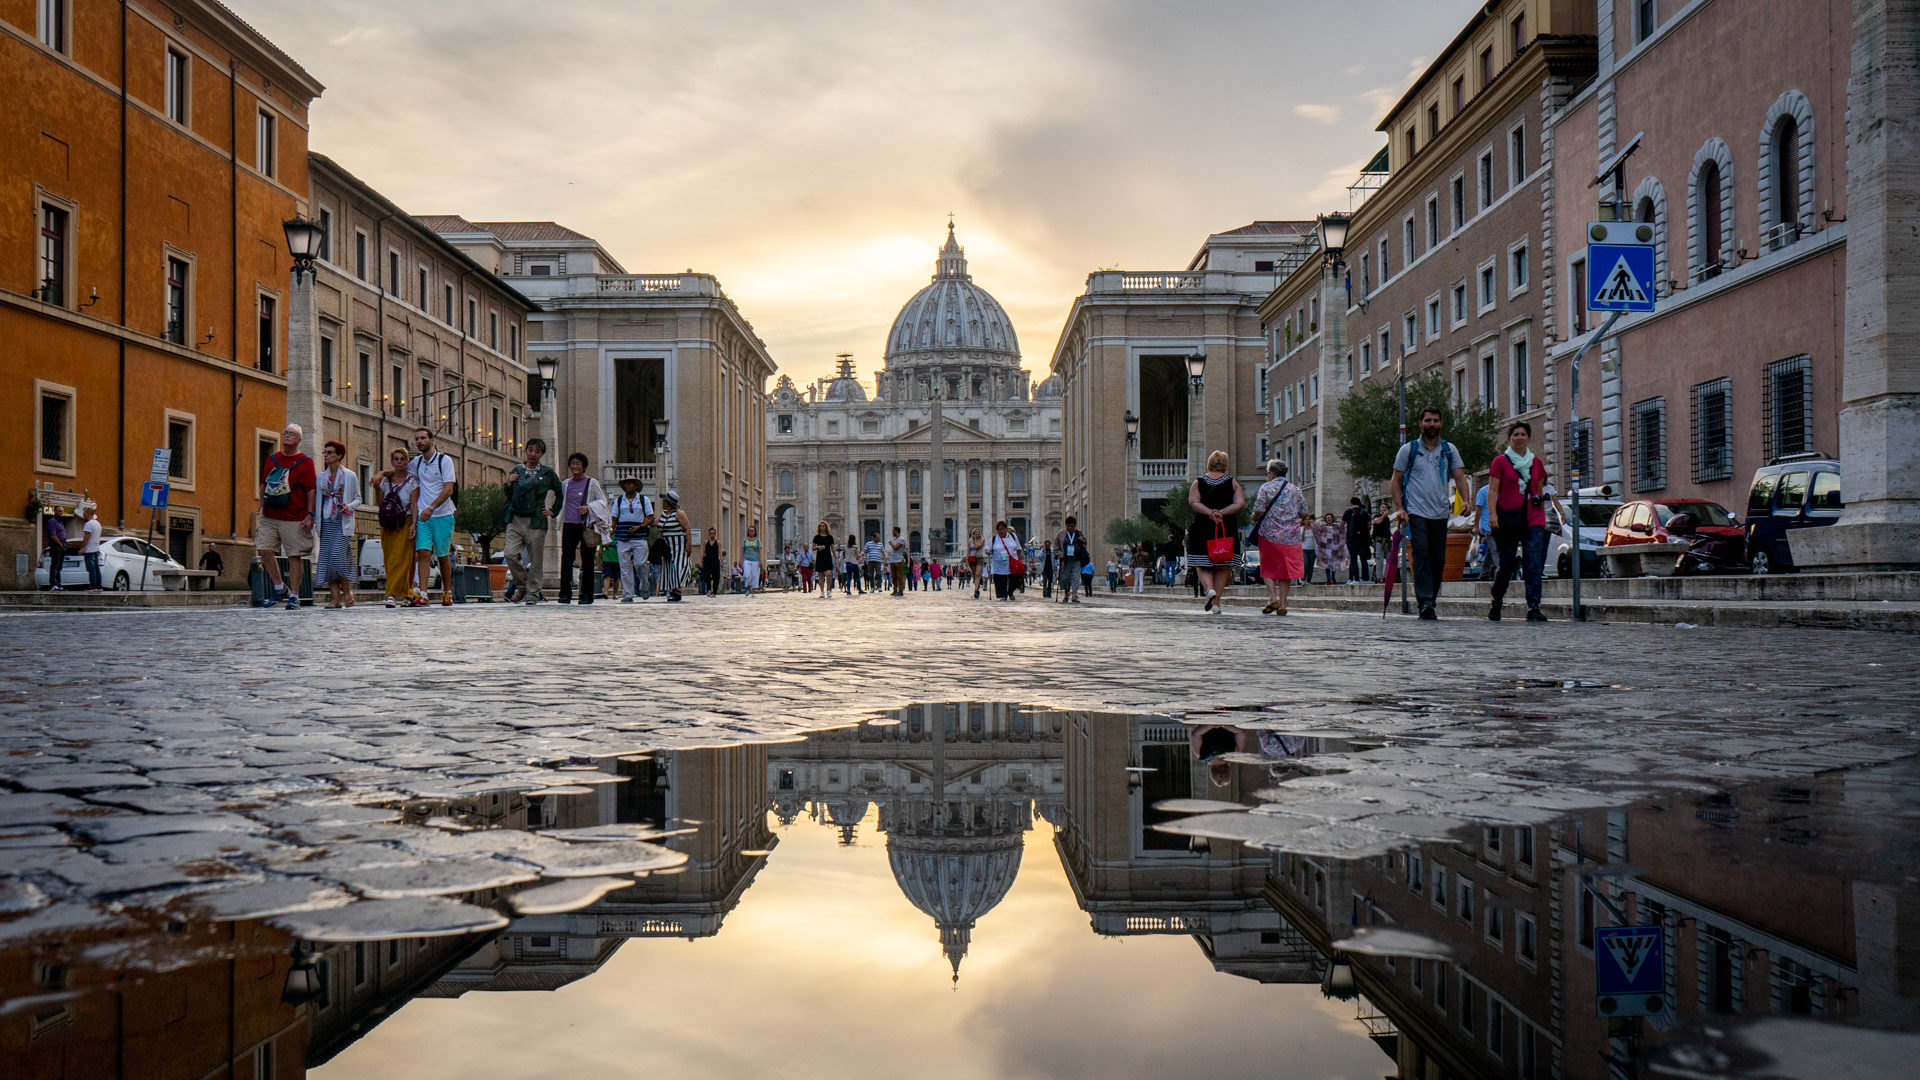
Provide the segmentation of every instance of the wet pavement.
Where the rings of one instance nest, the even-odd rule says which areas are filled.
[[[163,1045],[181,1077],[268,1053],[282,1077],[325,1062],[321,1075],[466,1075],[519,1053],[522,1075],[1044,1075],[1153,1075],[1422,1076],[1801,1075],[1788,1051],[1818,1045],[1871,1076],[1920,1024],[1920,890],[1913,842],[1916,649],[1869,634],[1399,621],[1333,614],[1277,620],[1114,605],[977,604],[951,593],[895,600],[785,597],[559,610],[146,613],[0,617],[8,673],[0,700],[0,1036],[36,1077],[114,1075],[115,1047]],[[1659,1015],[1603,1021],[1596,1007],[1596,931],[1614,923],[1659,926],[1666,949]],[[647,1051],[616,1057],[644,1021]],[[422,1053],[454,1038],[471,1056]],[[320,972],[326,995],[293,993]]]

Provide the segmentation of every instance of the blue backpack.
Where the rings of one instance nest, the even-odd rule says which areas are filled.
[[[1407,468],[1402,472],[1400,497],[1402,509],[1407,506],[1406,482],[1419,464],[1421,457],[1427,452],[1421,447],[1421,439],[1417,436],[1407,442],[1408,456]],[[1443,437],[1435,453],[1439,456],[1443,484],[1448,472],[1447,463],[1452,458],[1452,447]]]

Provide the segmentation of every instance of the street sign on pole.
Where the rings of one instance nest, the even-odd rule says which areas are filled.
[[[153,452],[149,482],[156,483],[166,483],[170,478],[171,450],[167,448],[160,448]]]
[[[1594,952],[1596,968],[1597,1012],[1604,1017],[1661,1015],[1667,1008],[1665,992],[1664,931],[1660,925],[1595,928]]]
[[[1654,234],[1651,224],[1628,222],[1595,222],[1588,225],[1589,242],[1587,253],[1588,290],[1587,305],[1589,310],[1612,312],[1654,312],[1656,295]]]
[[[170,485],[163,481],[150,481],[142,485],[141,500],[141,507],[155,510],[167,507],[170,490]]]

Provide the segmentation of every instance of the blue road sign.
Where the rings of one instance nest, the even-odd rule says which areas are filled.
[[[1665,1011],[1664,987],[1665,973],[1663,928],[1657,925],[1596,928],[1594,948],[1599,1013],[1604,1016],[1643,1016]]]
[[[1588,310],[1615,312],[1651,312],[1655,310],[1654,249],[1652,245],[1603,243],[1591,243],[1588,248],[1587,264],[1589,275]]]
[[[162,482],[147,482],[142,484],[141,506],[147,508],[154,509],[167,508],[170,484]]]

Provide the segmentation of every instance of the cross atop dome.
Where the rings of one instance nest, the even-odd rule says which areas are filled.
[[[934,279],[955,278],[970,280],[964,253],[955,236],[952,215],[949,214],[949,234],[944,245],[940,250]]]

